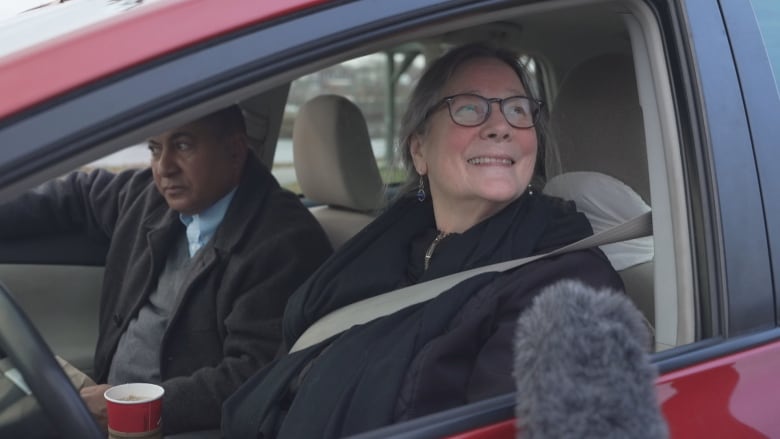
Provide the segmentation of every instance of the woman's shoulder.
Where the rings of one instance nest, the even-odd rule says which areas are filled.
[[[474,314],[483,313],[491,309],[510,318],[526,309],[537,295],[547,287],[561,281],[575,281],[590,288],[599,290],[606,289],[621,293],[625,291],[624,285],[620,276],[613,268],[605,256],[597,249],[586,249],[543,258],[500,274],[496,278],[473,294],[467,305],[463,307],[463,313]],[[485,305],[492,302],[493,306]]]
[[[552,215],[568,216],[577,213],[576,205],[573,201],[546,194],[540,193],[533,196],[537,203],[541,206],[543,206],[548,209]]]
[[[543,221],[544,225],[535,249],[535,253],[542,253],[577,241],[593,234],[593,230],[590,223],[585,215],[577,210],[576,205],[571,201],[541,194],[534,194],[532,209],[536,211],[535,215]]]
[[[540,259],[517,270],[510,275],[525,283],[530,281],[538,287],[542,287],[555,281],[567,279],[578,280],[594,288],[608,288],[619,291],[623,291],[624,287],[621,277],[614,269],[605,254],[599,248],[589,248],[565,253],[555,256]]]

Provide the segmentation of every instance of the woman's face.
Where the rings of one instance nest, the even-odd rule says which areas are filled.
[[[497,102],[493,102],[490,115],[483,124],[473,127],[464,127],[456,124],[452,121],[446,104],[437,109],[429,118],[426,134],[412,137],[411,150],[414,165],[419,174],[427,175],[435,210],[443,212],[471,212],[473,208],[483,218],[492,215],[520,196],[526,189],[532,177],[536,160],[537,140],[535,128],[521,129],[515,128],[508,124]],[[494,58],[482,58],[469,61],[460,66],[443,89],[442,97],[465,93],[477,94],[487,98],[502,98],[527,95],[518,76],[508,65]]]

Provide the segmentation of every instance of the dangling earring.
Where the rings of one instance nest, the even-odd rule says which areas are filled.
[[[426,198],[426,193],[424,187],[424,180],[422,175],[420,175],[419,183],[418,185],[417,198],[419,202],[423,202]]]
[[[534,188],[532,184],[528,184],[527,189],[528,196],[529,195],[533,195],[534,193]]]

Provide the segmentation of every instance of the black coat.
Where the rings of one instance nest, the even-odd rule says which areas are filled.
[[[281,358],[245,384],[224,405],[223,432],[228,438],[256,437],[260,431],[265,438],[342,437],[514,390],[512,351],[515,322],[540,289],[562,278],[576,278],[594,286],[622,290],[622,282],[603,254],[597,248],[546,259],[503,273],[484,273],[460,283],[434,299],[350,329],[326,341]],[[421,269],[423,256],[435,233],[431,203],[404,198],[344,246],[297,291],[288,304],[284,317],[285,343],[290,347],[308,326],[331,311],[352,303],[402,286],[493,263],[544,252],[575,241],[593,233],[585,217],[574,210],[573,204],[541,195],[525,195],[498,213],[463,233],[439,242],[428,270]]]
[[[268,171],[254,158],[250,156],[234,197],[213,238],[195,255],[192,268],[182,285],[181,300],[162,339],[160,371],[165,392],[163,414],[165,433],[219,427],[222,402],[246,379],[273,359],[281,339],[281,316],[289,296],[332,252],[323,230],[294,194],[282,189]],[[100,305],[99,333],[94,362],[97,382],[104,382],[120,337],[153,290],[169,249],[185,231],[177,212],[171,210],[154,186],[150,169],[112,174],[99,170],[89,174],[75,173],[61,180],[57,180],[0,207],[0,233],[13,236],[69,231],[86,231],[97,239],[109,240]]]

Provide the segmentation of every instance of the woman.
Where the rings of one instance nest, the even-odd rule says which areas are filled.
[[[541,168],[542,129],[537,129],[542,103],[530,97],[525,75],[512,54],[482,45],[469,45],[451,51],[432,64],[416,87],[402,126],[402,144],[413,187],[331,258],[294,294],[287,306],[283,324],[285,344],[290,347],[306,328],[329,312],[368,297],[463,270],[543,252],[580,239],[592,233],[589,222],[568,203],[541,195],[529,185]],[[541,288],[561,278],[577,278],[593,286],[622,290],[621,280],[600,251],[591,250],[545,259],[505,273],[485,273],[463,282],[434,299],[350,329],[332,339],[279,358],[242,387],[224,406],[223,433],[228,437],[341,437],[513,391],[512,364],[513,333],[518,316]]]

